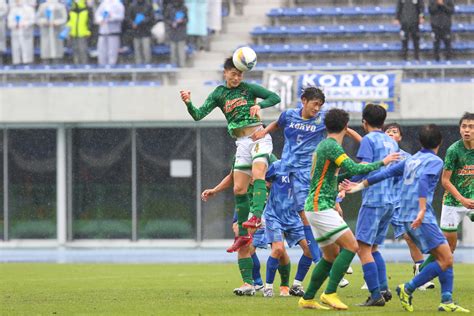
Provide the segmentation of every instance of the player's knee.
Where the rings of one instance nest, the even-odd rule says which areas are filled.
[[[234,195],[243,195],[247,193],[247,188],[242,185],[236,184],[235,183],[233,189]]]
[[[272,246],[272,257],[276,258],[280,258],[283,257],[284,253],[284,249],[282,247],[278,246],[274,246],[273,248]]]

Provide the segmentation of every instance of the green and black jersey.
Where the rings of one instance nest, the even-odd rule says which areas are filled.
[[[450,146],[447,151],[444,163],[444,169],[452,172],[450,179],[451,182],[463,197],[471,199],[474,199],[474,149],[467,149],[461,139]],[[443,203],[445,205],[458,207],[463,205],[459,201],[454,198],[454,196],[447,191],[445,193]]]
[[[229,88],[224,85],[218,86],[207,98],[204,104],[198,109],[190,102],[186,104],[188,111],[195,121],[201,120],[211,112],[214,108],[218,107],[224,114],[228,124],[228,131],[230,135],[234,137],[233,130],[244,127],[260,125],[261,121],[259,117],[250,117],[250,108],[257,103],[257,97],[263,100],[258,103],[262,109],[273,106],[280,102],[280,97],[276,94],[266,89],[259,85],[242,82],[237,88]]]
[[[349,176],[368,173],[382,167],[384,162],[380,161],[367,164],[359,164],[355,162],[346,155],[341,145],[340,146],[334,138],[327,138],[320,143],[313,155],[313,161],[311,173],[311,178],[310,191],[305,203],[305,211],[322,211],[335,208],[335,202],[338,192],[338,185],[337,176],[340,168],[342,167],[347,171],[346,175]]]

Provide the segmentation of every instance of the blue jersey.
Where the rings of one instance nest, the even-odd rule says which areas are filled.
[[[281,160],[286,168],[291,171],[297,169],[310,169],[312,164],[312,156],[318,144],[325,138],[326,130],[324,123],[324,118],[326,114],[326,109],[321,109],[319,113],[313,118],[304,120],[302,117],[302,109],[288,109],[281,114],[277,122],[278,126],[284,130],[284,146]]]
[[[403,177],[402,175],[393,178],[393,187],[391,192],[392,194],[392,198],[394,202],[394,204],[398,204],[400,199],[400,194],[402,186],[403,181]],[[400,161],[403,161],[412,156],[408,153],[401,149],[400,150],[401,157],[400,155]]]
[[[398,144],[391,138],[382,131],[372,131],[363,137],[356,157],[362,162],[370,163],[383,160],[386,156],[399,150]],[[392,193],[393,187],[393,179],[388,179],[362,190],[362,206],[375,207],[381,207],[389,204],[393,204],[393,198]],[[368,175],[376,173],[376,170]],[[383,170],[384,167],[380,168]]]
[[[288,172],[284,170],[281,161],[275,161],[269,168],[266,174],[266,180],[272,183],[264,212],[265,220],[268,221],[276,221],[281,223],[283,227],[289,228],[301,225],[301,221],[296,207],[295,206],[291,180]]]
[[[435,224],[437,223],[432,203],[434,192],[442,171],[443,165],[443,161],[430,150],[423,149],[420,151],[403,161],[391,166],[377,174],[369,176],[368,180],[369,184],[374,183],[386,178],[403,175],[402,186],[400,194],[400,211],[398,220],[401,222],[411,222],[415,220],[419,211],[419,197],[426,197],[426,212],[422,223]]]

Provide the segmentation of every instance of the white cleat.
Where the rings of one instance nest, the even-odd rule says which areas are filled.
[[[428,282],[423,285],[419,287],[418,286],[418,290],[425,291],[428,289],[434,289],[435,287],[435,283],[431,282]]]
[[[263,283],[262,285],[255,285],[254,287],[256,292],[263,292],[264,288],[264,287]]]
[[[361,286],[361,290],[368,290],[368,288],[367,283],[365,283]]]
[[[263,291],[263,296],[269,298],[273,297],[274,295],[274,293],[273,288],[264,288]]]
[[[242,286],[233,290],[233,293],[239,296],[251,296],[255,295],[255,290],[254,286],[247,283],[244,283]]]
[[[346,272],[346,274],[353,274],[353,270],[351,266],[349,266]]]
[[[342,278],[338,286],[341,288],[344,288],[348,286],[349,285],[349,281],[347,279],[343,278],[343,280]]]
[[[429,281],[423,285],[417,288],[422,291],[426,291],[428,289],[434,289],[435,287],[435,283]],[[415,276],[419,274],[420,272],[419,270],[420,264],[415,264],[413,270],[414,268],[414,274]]]

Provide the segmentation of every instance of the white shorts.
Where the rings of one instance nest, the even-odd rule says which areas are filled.
[[[350,229],[346,223],[336,210],[332,209],[327,209],[327,210],[315,212],[306,212],[306,216],[311,226],[312,231],[314,236],[320,247],[323,247],[332,244],[341,236],[348,230]]]
[[[447,232],[457,232],[458,226],[462,221],[464,216],[468,214],[470,210],[462,206],[452,206],[442,205],[442,209],[440,223],[440,227],[442,231]]]
[[[246,136],[238,138],[237,137],[236,144],[237,147],[235,159],[234,170],[246,173],[251,175],[252,164],[257,161],[266,163],[268,166],[268,160],[272,152],[273,148],[272,139],[268,133],[265,137],[254,142],[250,136]]]

